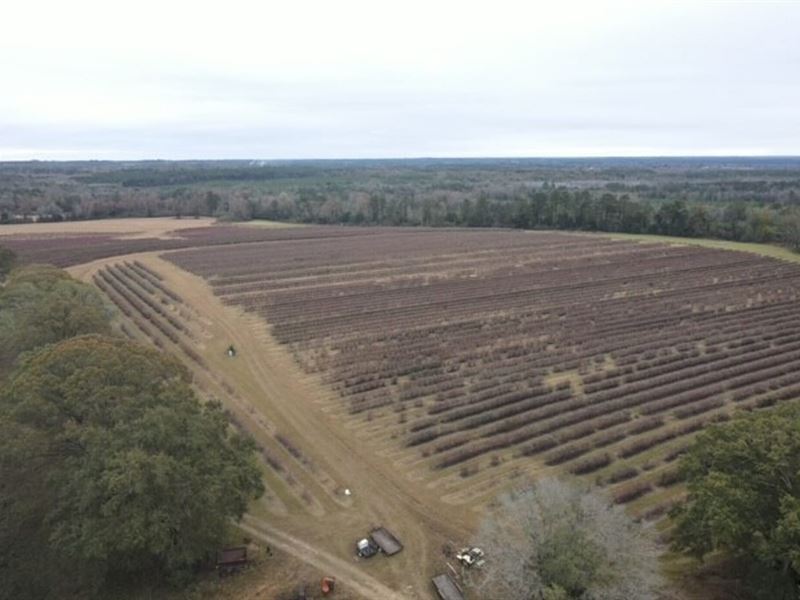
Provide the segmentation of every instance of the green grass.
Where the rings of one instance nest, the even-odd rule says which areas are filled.
[[[287,228],[306,227],[307,225],[300,223],[274,221],[263,219],[253,219],[253,220],[241,222],[232,222],[232,224],[244,226],[250,226],[266,228]]]
[[[689,245],[712,248],[751,253],[772,258],[793,262],[800,263],[800,254],[784,247],[774,245],[699,238],[691,238],[644,234],[606,233],[601,233],[600,235],[618,240],[635,241],[640,241],[644,243],[663,243],[681,246]]]

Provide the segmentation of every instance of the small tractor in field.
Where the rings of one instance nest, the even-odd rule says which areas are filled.
[[[466,567],[475,567],[480,568],[485,564],[484,551],[476,546],[471,548],[463,548],[456,554],[456,558]]]

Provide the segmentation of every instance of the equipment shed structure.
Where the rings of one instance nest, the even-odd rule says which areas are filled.
[[[441,600],[466,600],[461,590],[454,580],[447,574],[436,575],[432,580],[433,584]]]

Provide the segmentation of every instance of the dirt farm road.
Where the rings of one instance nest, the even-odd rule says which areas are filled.
[[[326,573],[336,573],[337,580],[346,583],[350,591],[360,594],[365,598],[372,598],[386,600],[407,600],[408,596],[392,590],[343,559],[334,556],[281,531],[265,522],[250,515],[246,515],[239,527],[250,535],[311,565]]]
[[[464,508],[444,505],[436,491],[412,483],[392,462],[365,448],[340,419],[326,411],[335,400],[333,392],[302,372],[288,351],[274,341],[263,321],[221,302],[206,281],[161,258],[162,252],[149,252],[103,259],[68,269],[75,276],[87,282],[103,266],[137,259],[162,275],[168,287],[179,292],[205,325],[195,349],[203,357],[212,373],[223,373],[239,394],[280,431],[290,436],[308,457],[335,481],[353,490],[353,498],[349,506],[316,490],[324,515],[313,515],[293,509],[284,518],[255,511],[242,523],[242,530],[336,577],[354,593],[367,599],[408,600],[433,598],[430,577],[443,568],[441,549],[445,542],[462,538],[472,529],[474,514]],[[406,550],[391,558],[362,565],[351,561],[354,541],[375,525],[386,524],[404,543]],[[230,361],[224,351],[230,343],[238,349],[236,361]],[[186,359],[187,366],[198,369]]]

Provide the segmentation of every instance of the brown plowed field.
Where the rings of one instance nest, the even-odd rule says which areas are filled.
[[[347,593],[370,598],[391,588],[397,598],[431,598],[430,576],[446,568],[442,544],[467,542],[487,500],[516,481],[549,472],[573,474],[599,484],[634,514],[656,520],[684,493],[673,464],[697,431],[738,411],[761,409],[800,396],[800,265],[745,253],[698,247],[652,244],[562,233],[455,230],[312,228],[235,233],[220,225],[179,240],[152,240],[153,250],[138,252],[140,240],[115,240],[128,246],[84,250],[82,256],[96,259],[71,268],[72,273],[96,284],[119,309],[119,331],[185,358],[201,395],[222,399],[238,426],[250,432],[262,448],[267,493],[248,516],[247,531],[321,570],[335,569]],[[356,539],[378,524],[390,528],[406,546],[398,556],[357,562],[352,548]],[[49,240],[40,256],[72,241]],[[224,352],[230,343],[239,351],[233,360]]]
[[[693,434],[707,424],[724,420],[735,410],[765,407],[800,395],[800,266],[754,255],[687,246],[650,245],[559,233],[394,230],[378,235],[233,247],[221,253],[209,248],[168,254],[168,260],[207,279],[223,302],[264,318],[277,341],[290,349],[305,372],[336,391],[339,400],[331,411],[419,486],[435,490],[443,502],[458,505],[485,500],[522,473],[569,471],[607,485],[617,501],[655,518],[682,492],[672,464]]]

